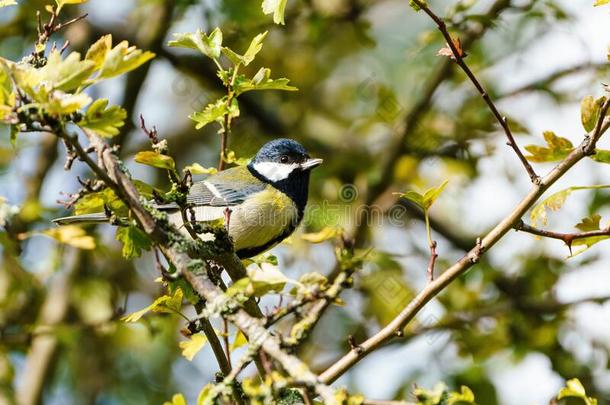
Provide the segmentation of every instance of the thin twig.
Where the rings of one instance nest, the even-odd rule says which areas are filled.
[[[512,148],[526,170],[529,176],[531,181],[535,184],[541,180],[525,157],[518,146],[510,129],[507,118],[499,113],[497,108],[486,90],[465,62],[464,60],[465,54],[461,48],[461,44],[449,34],[446,24],[443,19],[437,16],[425,3],[420,0],[411,0],[415,3],[435,22],[439,30],[445,39],[450,50],[453,55],[452,59],[459,65],[466,74],[482,97],[488,106],[492,113],[503,129],[506,135],[508,141],[508,145]]]
[[[533,186],[529,192],[516,207],[471,249],[468,253],[422,290],[407,305],[388,325],[359,345],[363,350],[359,352],[352,350],[334,363],[320,375],[320,380],[327,384],[335,380],[356,363],[367,355],[399,334],[404,328],[420,311],[424,306],[454,280],[463,274],[480,260],[481,256],[498,242],[520,221],[523,216],[549,188],[577,163],[586,157],[588,151],[595,150],[596,142],[610,128],[610,117],[605,116],[610,106],[610,99],[605,101],[600,109],[601,113],[594,130],[585,137],[580,146],[576,148],[565,158],[556,165],[553,170]]]
[[[428,282],[432,282],[434,279],[434,269],[436,261],[438,257],[437,251],[436,250],[437,246],[437,242],[433,240],[429,246],[430,250],[430,255],[429,262],[427,270],[427,276]]]
[[[603,229],[585,232],[569,233],[562,233],[540,229],[524,223],[523,221],[519,221],[514,227],[515,230],[525,232],[547,238],[562,240],[568,247],[572,254],[572,242],[575,240],[593,237],[597,237],[610,236],[610,226]]]

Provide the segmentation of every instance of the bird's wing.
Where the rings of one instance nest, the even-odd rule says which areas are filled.
[[[266,184],[261,182],[257,179],[244,167],[234,167],[236,168],[227,169],[209,177],[205,180],[193,184],[187,197],[187,203],[197,206],[220,207],[234,206],[242,203],[252,194],[256,193],[265,189]],[[174,209],[178,208],[176,204],[168,204],[155,207],[159,209]]]

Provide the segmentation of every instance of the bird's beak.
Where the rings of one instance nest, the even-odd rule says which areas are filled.
[[[307,170],[312,169],[322,164],[323,163],[323,159],[317,158],[311,158],[300,164],[300,168],[303,170]]]

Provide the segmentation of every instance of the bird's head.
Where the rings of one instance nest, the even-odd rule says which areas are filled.
[[[281,138],[269,142],[262,146],[250,163],[249,167],[262,177],[272,183],[281,182],[289,178],[303,176],[308,177],[309,171],[322,163],[323,159],[311,158],[303,146],[299,143],[290,139]]]

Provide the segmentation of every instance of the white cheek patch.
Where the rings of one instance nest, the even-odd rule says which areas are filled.
[[[274,182],[283,180],[287,178],[293,171],[299,167],[298,163],[287,164],[272,162],[260,162],[253,165],[254,169],[260,174],[269,180]]]

